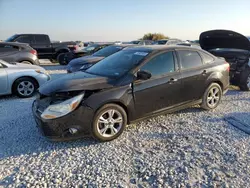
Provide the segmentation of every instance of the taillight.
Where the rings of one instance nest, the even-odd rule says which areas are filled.
[[[37,51],[33,49],[29,52],[32,53],[33,55],[37,55]]]
[[[78,50],[77,49],[77,45],[74,45],[73,48],[74,51]]]
[[[229,73],[230,69],[230,64],[229,63],[225,61],[226,67],[226,69]]]

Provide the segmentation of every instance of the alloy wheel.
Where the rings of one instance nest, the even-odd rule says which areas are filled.
[[[212,108],[218,104],[220,100],[220,92],[218,88],[217,87],[214,87],[210,88],[210,89],[207,96],[207,102],[208,106]]]
[[[35,88],[34,84],[29,81],[23,81],[19,83],[17,87],[17,90],[20,95],[25,96],[29,96],[34,92]]]
[[[247,86],[250,90],[250,75],[249,73],[247,80]]]
[[[105,110],[99,118],[97,122],[97,129],[98,133],[104,137],[109,138],[107,137],[112,137],[119,133],[120,129],[121,130],[123,123],[123,118],[120,112],[114,109],[110,109],[106,111]]]

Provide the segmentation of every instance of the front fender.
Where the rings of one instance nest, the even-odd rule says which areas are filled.
[[[124,86],[117,88],[116,87],[111,89],[102,90],[98,92],[93,94],[86,99],[84,103],[95,111],[99,109],[101,107],[106,104],[111,103],[121,104],[122,106],[127,108],[125,109],[128,113],[128,116],[131,117],[130,111],[131,113],[133,109],[133,101],[132,90],[130,86],[129,85],[125,85],[127,86]]]

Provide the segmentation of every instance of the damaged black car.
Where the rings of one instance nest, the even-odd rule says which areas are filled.
[[[250,59],[249,61],[250,55],[250,43],[248,38],[240,34],[233,31],[227,30],[210,30],[212,31],[207,31],[200,34],[200,45],[202,49],[206,50],[216,56],[225,58],[225,59],[230,65],[230,81],[232,85],[238,86],[243,91],[250,91]]]
[[[45,136],[52,140],[65,140],[78,138],[86,136],[92,136],[101,141],[109,141],[114,139],[121,135],[127,124],[155,115],[163,113],[176,111],[193,105],[200,104],[202,108],[208,110],[216,108],[218,106],[223,95],[227,91],[229,84],[229,64],[223,59],[217,58],[204,50],[181,46],[154,46],[132,47],[126,48],[102,60],[88,69],[84,72],[80,71],[66,75],[58,79],[51,81],[39,88],[37,97],[32,106],[33,112],[37,125]],[[210,61],[207,61],[208,56]]]

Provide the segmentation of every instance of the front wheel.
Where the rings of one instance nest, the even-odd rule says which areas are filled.
[[[222,94],[222,90],[219,84],[215,83],[211,83],[213,84],[210,84],[208,88],[206,90],[203,96],[202,101],[201,107],[206,110],[211,110],[216,108],[219,104],[221,100]]]
[[[93,124],[93,134],[96,139],[103,142],[106,141],[110,141],[120,136],[125,128],[127,124],[127,115],[125,111],[121,106],[114,104],[107,104],[100,108],[96,113],[94,117]]]
[[[241,72],[240,79],[240,85],[239,83],[240,90],[245,91],[250,91],[250,68],[246,68],[245,70]]]
[[[34,79],[30,78],[22,77],[24,78],[21,78],[17,79],[13,85],[13,92],[18,96],[22,98],[25,98],[32,97],[36,91],[37,87],[38,89],[38,85],[37,83]]]

